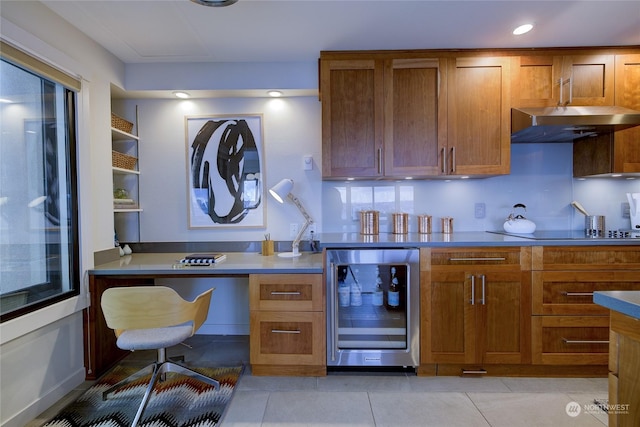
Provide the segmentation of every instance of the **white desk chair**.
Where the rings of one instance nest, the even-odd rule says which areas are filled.
[[[164,373],[171,372],[189,376],[214,386],[217,391],[220,385],[218,381],[208,377],[167,359],[166,349],[182,342],[193,335],[204,322],[207,316],[213,289],[203,292],[192,302],[186,301],[171,288],[159,286],[142,286],[138,287],[117,287],[108,289],[102,294],[101,305],[107,325],[116,332],[118,348],[132,351],[157,349],[157,361],[117,383],[103,393],[103,401],[113,391],[151,372],[151,380],[131,426],[137,426],[157,381],[164,378]]]

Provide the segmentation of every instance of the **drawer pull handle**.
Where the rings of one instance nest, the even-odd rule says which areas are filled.
[[[299,334],[302,332],[299,330],[286,330],[272,329],[271,332],[272,333],[292,334]]]
[[[562,295],[567,296],[593,296],[593,292],[570,292],[564,291],[563,290]]]
[[[449,258],[449,261],[453,262],[458,261],[504,261],[507,259],[503,257],[471,257],[469,258]]]
[[[569,340],[565,338],[561,338],[565,344],[609,344],[609,340]]]
[[[272,290],[271,295],[301,295],[301,292],[297,291],[273,291]]]
[[[487,372],[485,369],[471,370],[462,369],[462,374],[487,374]]]

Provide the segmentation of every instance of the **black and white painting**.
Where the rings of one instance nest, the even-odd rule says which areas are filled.
[[[210,116],[186,117],[187,158],[188,166],[189,228],[250,227],[264,227],[265,222],[264,197],[264,178],[262,128],[262,115],[245,115],[243,116]]]

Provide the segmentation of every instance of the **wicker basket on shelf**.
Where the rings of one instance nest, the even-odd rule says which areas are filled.
[[[111,116],[111,126],[119,130],[130,134],[133,128],[133,123],[126,120],[112,113]]]
[[[135,170],[137,159],[136,157],[129,156],[114,150],[112,150],[112,166],[114,167],[131,170]]]

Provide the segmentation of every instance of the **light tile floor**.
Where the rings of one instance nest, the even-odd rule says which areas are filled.
[[[593,400],[607,400],[607,378],[518,378],[496,377],[471,378],[451,377],[420,377],[405,373],[332,373],[325,377],[254,377],[247,368],[236,388],[234,396],[221,425],[223,427],[302,427],[367,426],[390,427],[465,426],[520,427],[559,426],[600,427],[608,425],[605,412],[596,409]],[[227,365],[243,362],[248,366],[249,351],[248,337],[228,337],[198,335],[188,341],[192,348],[181,346],[170,349],[169,354],[183,354],[190,365],[201,363]],[[26,427],[39,427],[92,384],[86,381],[82,386],[67,396]],[[576,417],[568,416],[566,406],[572,402],[577,402],[582,410]],[[129,355],[128,359],[153,359],[154,352],[139,352]]]

